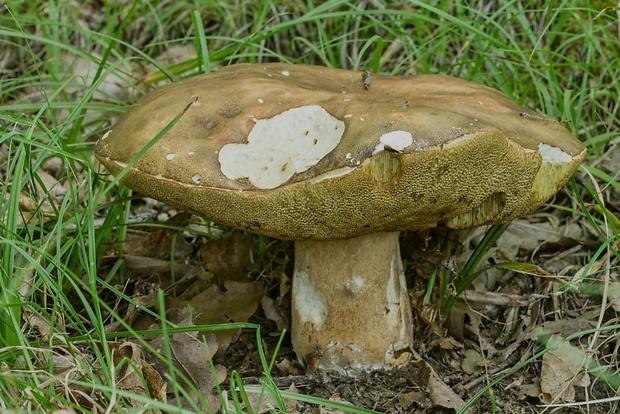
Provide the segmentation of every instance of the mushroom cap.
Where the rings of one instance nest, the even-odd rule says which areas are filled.
[[[370,79],[352,71],[314,66],[272,63],[231,65],[216,72],[180,81],[152,90],[127,111],[96,145],[96,157],[115,175],[131,165],[121,182],[138,192],[225,225],[283,239],[310,239],[323,240],[354,237],[375,232],[428,229],[442,224],[456,229],[505,222],[537,209],[564,185],[585,157],[586,149],[562,124],[518,105],[497,90],[441,74],[394,77],[375,75]],[[180,119],[137,160],[135,156],[180,115]]]

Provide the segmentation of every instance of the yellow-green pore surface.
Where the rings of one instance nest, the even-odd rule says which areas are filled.
[[[122,183],[136,191],[223,224],[283,239],[322,239],[347,238],[375,232],[426,229],[441,224],[459,228],[507,221],[537,208],[563,186],[585,156],[585,148],[561,124],[519,106],[496,90],[458,79],[437,75],[394,77],[371,75],[370,83],[358,72],[320,67],[274,63],[234,65],[213,73],[177,82],[152,91],[131,108],[97,144],[96,156],[113,174],[117,174],[186,107],[181,119],[142,156],[125,176]]]

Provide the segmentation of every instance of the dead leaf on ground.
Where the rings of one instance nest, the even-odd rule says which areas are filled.
[[[167,309],[177,308],[181,309],[191,307],[195,310],[196,317],[193,322],[198,325],[230,323],[237,322],[247,322],[256,311],[260,300],[264,293],[264,286],[259,283],[245,283],[229,281],[225,285],[226,291],[222,291],[218,286],[214,285],[189,300],[181,300],[170,297],[165,298]],[[218,345],[217,356],[221,356],[232,342],[237,338],[239,330],[219,330],[212,333],[217,337]]]
[[[117,371],[116,374],[118,381],[116,385],[117,388],[139,396],[154,398],[162,402],[166,402],[166,385],[162,378],[144,359],[140,346],[131,342],[110,343]],[[134,407],[143,407],[144,403],[142,401],[132,398],[128,398],[129,403]],[[153,412],[160,412],[158,409]]]
[[[254,249],[255,239],[250,235],[235,231],[229,237],[225,237],[215,240],[210,240],[204,243],[200,248],[200,252],[204,267],[222,281],[233,281],[248,282],[247,270],[253,262],[252,257],[252,253]]]
[[[427,385],[427,391],[434,405],[446,408],[450,408],[458,411],[466,404],[452,389],[441,380],[430,364],[423,360],[420,360],[415,363],[422,369],[424,377],[424,381]],[[473,409],[468,409],[466,413],[473,413]]]
[[[398,394],[398,404],[402,409],[407,410],[411,408],[415,404],[422,406],[427,397],[423,391],[417,390],[409,392],[405,393]]]
[[[596,321],[600,312],[599,308],[583,313],[576,318],[555,320],[548,321],[538,325],[527,334],[527,339],[538,340],[552,334],[560,334],[564,336],[568,336],[580,331],[584,331],[596,327]]]
[[[42,214],[43,221],[48,221],[54,219],[68,191],[66,187],[59,181],[51,175],[42,170],[37,170],[36,174],[39,180],[34,180],[35,190],[36,194],[27,192],[25,188],[19,195],[19,207],[20,213],[17,222],[23,224],[30,222],[37,214]],[[7,203],[9,196],[9,191],[4,196],[4,202]],[[9,183],[9,186],[14,184]]]
[[[461,363],[461,369],[466,373],[470,375],[480,371],[485,365],[485,360],[483,356],[474,349],[469,348],[464,351],[464,357]]]
[[[587,387],[590,383],[590,379],[588,374],[584,368],[589,364],[590,359],[584,350],[573,346],[568,342],[564,341],[560,335],[552,335],[548,341],[547,346],[551,346],[560,342],[559,346],[543,355],[540,382],[541,391],[540,398],[542,402],[547,404],[554,403],[562,403],[573,402],[575,399],[575,387]]]
[[[217,352],[218,344],[214,335],[210,334],[205,336],[206,345],[198,336],[198,332],[188,332],[186,333],[176,333],[166,337],[160,336],[152,340],[151,344],[159,354],[166,355],[168,348],[172,357],[172,364],[190,379],[206,402],[209,407],[203,407],[203,412],[217,411],[221,403],[216,393],[216,386],[226,379],[226,369],[220,365],[214,365],[215,379],[211,365],[211,358]],[[192,320],[195,313],[188,307],[181,309],[171,309],[167,311],[166,316],[169,321],[180,327],[194,326]],[[163,361],[155,356],[150,356],[154,368],[161,373],[168,373],[170,368],[167,362]],[[191,404],[187,400],[179,401],[183,407],[190,408]],[[199,403],[199,395],[193,396],[194,403]],[[168,386],[170,392],[174,391],[171,382]]]
[[[286,329],[286,330],[290,330],[290,323],[289,319],[286,314],[277,308],[274,300],[267,296],[262,296],[260,300],[261,306],[267,318],[275,322],[277,327],[277,331],[281,332]]]
[[[51,321],[45,317],[28,307],[25,307],[22,316],[27,322],[30,326],[38,331],[41,338],[44,342],[48,341],[52,332]],[[58,320],[54,322],[55,330],[64,331],[64,325],[62,324],[62,320]]]

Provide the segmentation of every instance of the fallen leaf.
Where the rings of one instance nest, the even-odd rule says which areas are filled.
[[[542,365],[540,379],[540,385],[541,391],[540,398],[543,403],[562,403],[573,402],[575,399],[575,387],[587,387],[590,383],[589,375],[585,372],[584,367],[588,365],[590,360],[585,351],[579,348],[573,346],[568,342],[563,340],[561,336],[557,335],[552,335],[546,345],[551,347],[559,342],[558,347],[544,354],[542,358]]]
[[[266,317],[276,323],[277,329],[280,333],[284,330],[290,330],[290,325],[289,321],[282,312],[279,311],[275,305],[275,301],[267,296],[262,296],[260,302]]]
[[[398,395],[398,402],[401,408],[408,410],[415,403],[422,406],[424,405],[424,401],[426,398],[426,394],[421,391],[410,391],[412,392],[402,393]]]
[[[208,241],[200,247],[200,253],[202,257],[204,267],[222,281],[235,281],[248,282],[247,271],[248,267],[252,264],[252,253],[254,249],[255,240],[254,237],[235,231],[228,237]]]
[[[181,300],[170,297],[165,298],[167,309],[192,307],[196,311],[195,325],[206,325],[239,322],[246,322],[256,311],[264,291],[263,285],[259,283],[245,283],[230,281],[225,284],[226,291],[222,291],[218,286],[214,285],[189,300]],[[222,356],[230,344],[238,336],[239,330],[220,330],[213,332],[218,341],[218,349],[217,356]]]
[[[25,308],[23,312],[23,317],[27,320],[31,327],[35,329],[39,332],[40,338],[44,341],[49,340],[51,332],[51,325],[50,321],[39,314],[35,312],[29,308]],[[61,321],[55,321],[56,329],[64,329],[64,325],[60,325]]]
[[[484,365],[485,360],[476,350],[472,349],[468,349],[464,351],[464,356],[465,356],[461,362],[461,369],[466,373],[471,375],[481,370]]]
[[[285,406],[287,410],[288,414],[294,411],[298,411],[301,407],[302,409],[302,405],[297,399],[291,398],[284,398]],[[294,383],[293,383],[289,386],[288,391],[295,394],[299,394],[299,390],[297,388]]]
[[[319,409],[319,413],[322,414],[345,414],[345,411],[337,408],[335,408],[320,406]],[[349,405],[353,406],[354,405],[350,402],[344,399],[338,394],[333,394],[329,399],[330,401],[340,403],[345,405]]]
[[[156,371],[152,365],[145,361],[142,361],[141,369],[145,379],[147,388],[151,397],[161,401],[166,401],[167,397],[167,385],[160,374]]]
[[[527,339],[538,340],[545,338],[552,334],[560,334],[564,336],[568,336],[580,331],[584,331],[596,327],[596,320],[600,312],[597,308],[593,310],[581,313],[578,317],[570,319],[551,320],[538,325],[527,335]]]
[[[517,400],[524,400],[530,397],[540,397],[541,391],[540,382],[537,380],[532,383],[528,384],[523,384],[517,388]]]
[[[441,380],[430,364],[423,360],[421,360],[416,362],[416,363],[422,370],[424,377],[424,381],[427,385],[427,390],[433,404],[441,407],[455,409],[453,410],[458,411],[466,404],[452,389]],[[473,413],[473,409],[469,409],[464,413]]]
[[[224,367],[218,365],[214,366],[215,370],[215,376],[213,375],[211,358],[217,352],[218,346],[215,336],[211,334],[205,336],[204,341],[198,337],[198,331],[191,332],[177,333],[164,337],[160,335],[150,342],[153,347],[160,355],[165,355],[169,348],[172,361],[165,361],[155,356],[151,355],[149,359],[157,371],[161,373],[169,373],[171,363],[178,369],[182,371],[193,384],[200,394],[194,396],[190,391],[186,395],[192,398],[195,403],[200,404],[199,395],[203,397],[209,407],[203,407],[205,412],[217,411],[221,403],[216,392],[216,385],[221,383],[226,378],[226,371]],[[182,309],[170,309],[165,313],[168,321],[179,327],[186,327],[193,326],[194,311],[190,308],[186,307]],[[191,404],[184,395],[179,403],[186,408],[191,408]],[[172,392],[174,385],[168,382],[168,389]],[[174,404],[174,397],[170,402]]]
[[[118,379],[116,386],[119,390],[127,391],[138,396],[156,398],[164,402],[166,401],[165,394],[165,385],[161,377],[144,359],[143,354],[139,345],[131,342],[117,342],[109,344],[111,349],[117,371],[116,376]],[[132,407],[143,407],[144,403],[136,398],[127,397],[128,400]],[[161,411],[155,410],[156,414]],[[152,390],[149,385],[154,387]]]

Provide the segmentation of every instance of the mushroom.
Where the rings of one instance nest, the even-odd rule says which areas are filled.
[[[404,364],[411,358],[413,343],[412,313],[399,250],[399,232],[403,230],[423,231],[441,225],[457,229],[505,222],[537,209],[564,185],[586,155],[585,148],[562,124],[519,106],[497,90],[440,74],[397,77],[373,75],[371,88],[365,87],[363,78],[350,71],[312,66],[273,63],[233,65],[211,73],[172,83],[146,94],[97,142],[96,157],[114,175],[128,168],[121,182],[140,193],[225,225],[278,238],[296,241],[292,302],[292,344],[301,362],[321,369],[352,374]],[[151,147],[137,159],[138,152],[151,143]]]

